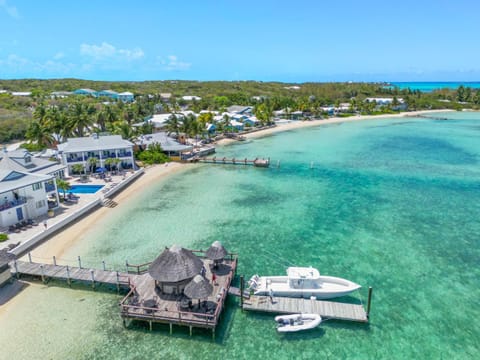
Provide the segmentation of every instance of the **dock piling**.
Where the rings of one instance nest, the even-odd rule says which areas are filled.
[[[56,266],[57,266],[56,260],[56,256],[53,256],[53,265]]]
[[[67,282],[70,287],[71,287],[71,284],[70,271],[68,264],[66,267],[67,277]]]
[[[45,282],[44,266],[42,265],[40,265],[41,273],[41,278],[43,283],[45,283]]]
[[[20,277],[18,270],[17,264],[17,260],[15,258],[14,263],[14,267],[16,275],[16,278],[19,279],[19,275]]]
[[[29,251],[28,256],[29,262],[32,263],[32,259],[31,254]]]
[[[366,315],[367,313],[367,318],[369,317],[371,306],[371,302],[372,294],[373,290],[371,286],[370,286],[368,290],[368,295],[367,308]]]
[[[102,267],[103,271],[106,271],[106,265],[104,260],[102,260]]]
[[[81,257],[79,256],[78,255],[78,260],[79,268],[82,269],[81,261]]]
[[[95,289],[95,281],[94,270],[92,269],[90,269],[91,278],[92,282],[92,288]]]
[[[116,275],[116,280],[117,292],[121,291],[120,290],[119,277],[119,273],[117,270]]]
[[[240,277],[240,305],[243,312],[243,300],[244,284],[244,277],[242,274]]]

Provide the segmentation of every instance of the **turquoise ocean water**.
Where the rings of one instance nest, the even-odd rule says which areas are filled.
[[[453,90],[457,89],[458,87],[462,85],[465,87],[469,87],[473,89],[480,89],[480,82],[394,82],[391,84],[403,89],[409,88],[412,90],[419,90],[423,92],[429,92],[440,89],[445,89],[445,88]]]
[[[152,260],[167,245],[177,243],[190,248],[205,248],[218,239],[230,250],[239,253],[239,274],[283,274],[288,263],[317,267],[323,274],[344,277],[365,286],[353,297],[366,301],[366,286],[374,287],[370,325],[328,321],[311,332],[283,335],[276,334],[272,315],[241,313],[235,299],[230,299],[215,342],[211,341],[210,333],[196,330],[190,339],[187,328],[174,327],[174,335],[169,335],[167,327],[156,326],[152,333],[142,323],[123,329],[117,306],[120,297],[113,292],[94,292],[81,287],[29,286],[18,300],[18,311],[8,314],[8,322],[0,322],[0,349],[11,359],[36,358],[71,359],[293,359],[343,358],[354,359],[473,359],[480,357],[479,291],[480,263],[480,113],[443,113],[449,120],[402,118],[330,125],[281,133],[219,149],[218,155],[243,157],[270,156],[274,165],[280,160],[280,168],[258,169],[253,167],[200,165],[163,181],[139,194],[128,206],[115,208],[101,225],[85,233],[81,242],[64,256],[74,259],[77,254],[92,261],[122,264],[127,259],[132,263]]]

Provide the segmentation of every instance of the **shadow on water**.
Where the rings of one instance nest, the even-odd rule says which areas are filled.
[[[5,285],[1,288],[0,289],[0,305],[4,305],[29,286],[29,284],[25,282],[17,280],[13,280],[13,282]]]

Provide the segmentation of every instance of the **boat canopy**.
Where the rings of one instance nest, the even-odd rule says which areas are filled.
[[[289,279],[305,279],[314,280],[319,278],[320,274],[318,270],[314,268],[310,267],[289,267],[287,270],[287,275]]]

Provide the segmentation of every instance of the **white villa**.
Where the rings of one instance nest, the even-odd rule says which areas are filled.
[[[59,200],[55,177],[63,177],[65,166],[48,160],[33,157],[25,150],[19,150],[11,152],[5,152],[1,154],[0,167],[0,227],[6,228],[20,222],[46,215],[49,209],[53,209],[59,207]]]
[[[105,161],[110,158],[119,159],[118,168],[125,169],[135,168],[133,153],[133,143],[124,139],[119,135],[99,136],[95,134],[89,137],[69,138],[66,142],[58,145],[58,149],[61,154],[63,163],[67,166],[69,174],[73,174],[73,166],[79,164],[83,166],[83,171],[87,172],[90,168],[89,158],[95,158],[98,160],[94,167],[103,167],[108,169],[109,165]]]

